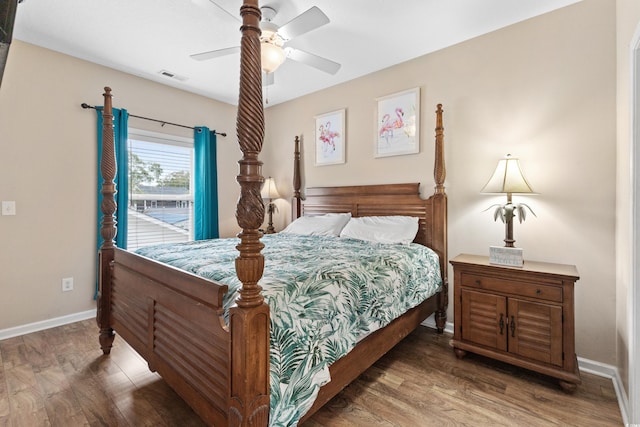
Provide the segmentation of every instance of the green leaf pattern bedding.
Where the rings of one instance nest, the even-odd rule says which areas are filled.
[[[271,397],[270,426],[293,426],[313,404],[319,388],[330,380],[328,367],[333,362],[349,352],[361,338],[381,327],[440,290],[441,282],[438,258],[432,250],[417,244],[405,245],[378,244],[356,240],[325,236],[307,236],[282,233],[264,236],[265,271],[260,283],[271,313],[270,364]],[[225,311],[234,304],[241,284],[236,276],[234,260],[238,255],[236,247],[240,239],[233,238],[190,242],[183,244],[166,244],[137,249],[139,254],[228,285],[230,290],[225,297]]]

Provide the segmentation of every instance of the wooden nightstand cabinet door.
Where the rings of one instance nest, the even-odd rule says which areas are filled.
[[[508,303],[509,326],[508,331],[508,351],[527,358],[562,367],[563,363],[562,346],[563,342],[562,327],[562,307],[525,301],[514,298],[509,298]]]
[[[471,291],[466,289],[461,289],[462,338],[463,340],[505,351],[507,350],[507,313],[506,298],[498,295]]]

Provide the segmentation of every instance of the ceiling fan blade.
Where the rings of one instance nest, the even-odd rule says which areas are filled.
[[[202,61],[233,54],[240,52],[240,48],[238,45],[237,47],[233,47],[221,49],[195,54],[190,55],[191,58],[195,60]]]
[[[236,14],[233,14],[221,6],[213,0],[209,0],[209,2],[225,13],[236,21],[239,22],[241,22],[239,18]]]
[[[333,75],[336,74],[341,67],[341,64],[319,56],[300,50],[287,47],[286,50],[288,58],[293,60],[310,66]]]
[[[329,18],[317,7],[315,5],[309,9],[282,26],[278,29],[278,33],[284,40],[289,40],[313,30],[330,22]]]
[[[269,73],[263,73],[262,85],[265,86],[269,86],[274,84],[275,83],[274,74],[273,72]]]

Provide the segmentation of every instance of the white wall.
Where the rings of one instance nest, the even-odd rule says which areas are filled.
[[[538,196],[514,196],[514,200],[529,204],[538,215],[515,227],[516,246],[524,248],[525,259],[575,264],[582,276],[576,287],[576,344],[578,356],[612,364],[616,362],[615,208],[616,175],[615,10],[608,0],[588,0],[350,82],[267,109],[264,174],[274,176],[281,194],[291,196],[291,166],[294,135],[302,136],[305,186],[395,182],[420,182],[422,194],[427,197],[433,189],[433,147],[436,103],[444,104],[445,150],[447,161],[447,179],[445,183],[449,197],[449,242],[450,258],[461,252],[487,254],[489,245],[503,245],[504,231],[502,223],[493,223],[492,213],[483,211],[492,204],[504,202],[505,198],[479,194],[499,159],[507,153],[520,157],[523,170]],[[414,87],[421,88],[421,149],[418,155],[373,158],[375,98]],[[346,165],[314,167],[314,115],[332,111],[346,107],[347,146]],[[281,210],[274,220],[279,230],[289,221],[287,200],[277,200]]]
[[[205,125],[228,133],[230,137],[218,139],[221,233],[228,236],[236,232],[234,213],[238,191],[235,179],[240,154],[235,137],[235,107],[155,83],[15,40],[11,46],[0,92],[0,200],[16,200],[17,216],[0,216],[0,250],[0,330],[89,310],[95,307],[94,296],[96,244],[95,234],[97,181],[96,119],[94,110],[83,110],[79,104],[102,105],[103,86],[112,86],[115,106],[127,108],[130,113],[187,125]],[[191,131],[131,118],[131,127],[190,136]],[[62,277],[75,277],[75,291],[61,293]]]
[[[616,4],[617,20],[616,25],[617,35],[617,161],[616,192],[617,196],[615,209],[617,213],[616,228],[616,245],[617,261],[616,266],[617,302],[616,306],[617,348],[617,359],[616,363],[625,386],[629,392],[629,354],[631,339],[630,316],[639,314],[630,310],[630,298],[634,295],[631,291],[632,281],[631,268],[633,264],[632,253],[632,234],[631,187],[633,170],[637,175],[638,165],[631,166],[633,142],[631,138],[631,104],[634,100],[632,96],[632,45],[634,36],[638,36],[640,29],[640,3],[633,0],[618,0]],[[640,413],[639,412],[630,422],[640,423]],[[636,390],[635,396],[636,402],[640,401],[640,390]],[[636,403],[636,410],[640,410],[640,403]]]

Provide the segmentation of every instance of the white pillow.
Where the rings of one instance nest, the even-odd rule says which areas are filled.
[[[330,213],[316,216],[303,216],[298,218],[288,225],[281,233],[286,233],[308,235],[316,235],[339,236],[341,231],[351,218],[351,213]]]
[[[384,243],[397,244],[408,244],[413,242],[418,231],[418,218],[406,216],[369,216],[363,217],[351,218],[340,234],[341,237]]]

